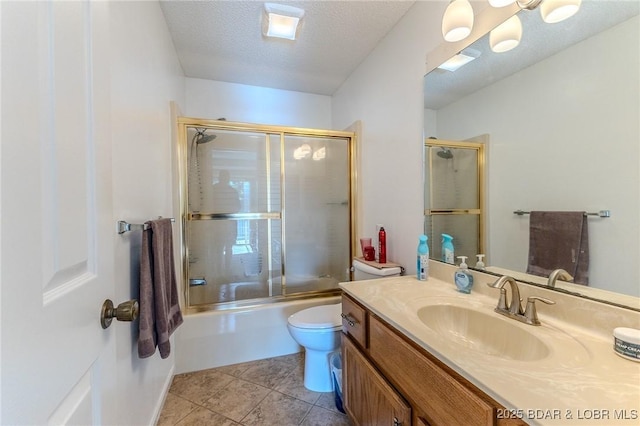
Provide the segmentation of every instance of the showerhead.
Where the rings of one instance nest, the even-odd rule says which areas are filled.
[[[209,142],[213,140],[218,136],[214,134],[207,135],[205,130],[199,130],[196,134],[194,139],[196,144],[203,144]]]
[[[447,159],[451,159],[453,158],[453,154],[449,148],[441,147],[437,154],[440,158]]]

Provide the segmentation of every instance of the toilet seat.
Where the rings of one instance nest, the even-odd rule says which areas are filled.
[[[338,304],[317,306],[305,309],[291,315],[288,319],[288,323],[294,327],[304,329],[338,329],[342,327],[341,315],[341,303]]]

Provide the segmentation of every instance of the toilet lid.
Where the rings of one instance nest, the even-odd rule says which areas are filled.
[[[322,328],[328,328],[341,327],[342,323],[340,314],[341,312],[341,303],[331,305],[325,305],[308,308],[291,315],[288,319],[289,324],[295,327],[302,328],[313,328],[317,329]]]

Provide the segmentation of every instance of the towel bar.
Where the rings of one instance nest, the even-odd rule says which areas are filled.
[[[138,230],[147,230],[149,225],[145,224],[131,224],[125,221],[118,221],[117,224],[117,232],[118,234],[122,234],[129,231]],[[175,218],[170,218],[171,222],[175,222]]]
[[[586,216],[598,216],[602,218],[607,218],[611,216],[610,211],[611,210],[600,210],[599,212],[595,212],[587,213],[583,214]],[[530,214],[530,211],[517,210],[513,212],[513,213],[520,216]]]

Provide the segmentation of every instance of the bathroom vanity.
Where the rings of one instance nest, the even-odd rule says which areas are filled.
[[[343,328],[345,332],[342,337],[343,363],[343,394],[346,410],[355,424],[411,425],[442,425],[465,424],[489,425],[526,424],[517,418],[511,419],[506,409],[427,351],[417,345],[382,319],[347,295],[343,295]]]
[[[558,299],[556,305],[539,307],[541,326],[527,325],[493,312],[499,292],[485,285],[496,277],[474,272],[476,286],[470,295],[458,294],[452,282],[431,277],[427,282],[405,277],[343,283],[342,315],[343,395],[345,408],[354,424],[411,425],[482,425],[569,424],[636,425],[640,420],[640,363],[622,359],[613,352],[607,322],[613,319],[621,326],[640,326],[640,313],[599,306],[577,308],[592,325],[576,324],[579,315],[548,315],[554,309],[566,309],[565,301]],[[545,290],[522,285],[521,294],[525,300],[532,295],[562,299],[559,295],[540,294]],[[452,270],[437,266],[446,277]]]

